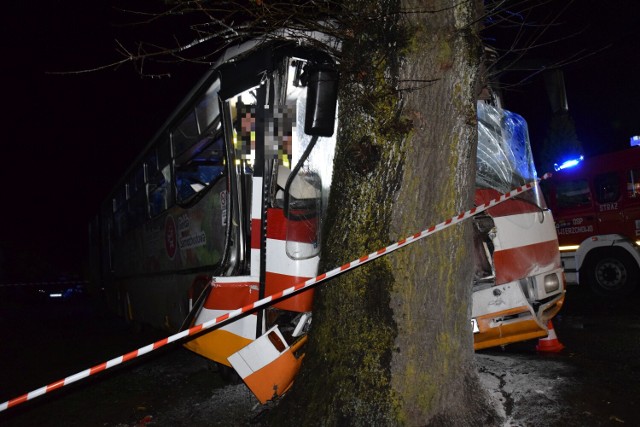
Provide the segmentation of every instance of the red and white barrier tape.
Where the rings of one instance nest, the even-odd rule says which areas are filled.
[[[533,188],[536,182],[534,181],[510,191],[491,201],[462,213],[447,220],[372,253],[301,283],[274,294],[196,326],[165,338],[131,352],[72,375],[8,401],[0,404],[0,412],[72,383],[103,371],[153,351],[168,344],[227,322],[231,319],[235,318],[307,288],[316,285],[342,273],[348,271],[417,241],[460,222]],[[551,174],[545,174],[541,179],[547,179]]]

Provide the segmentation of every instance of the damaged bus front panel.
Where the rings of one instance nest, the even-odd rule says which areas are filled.
[[[490,209],[474,218],[475,272],[473,290],[472,324],[474,329],[474,346],[476,350],[547,336],[547,323],[561,309],[565,291],[555,226],[551,211],[547,208],[538,184],[533,189]],[[516,114],[478,102],[478,125],[479,131],[475,201],[476,205],[485,203],[512,189],[537,179],[525,120]]]

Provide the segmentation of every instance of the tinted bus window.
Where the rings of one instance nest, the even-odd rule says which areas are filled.
[[[148,193],[149,213],[152,218],[166,210],[170,205],[171,161],[170,150],[168,139],[164,139],[157,148],[157,153],[150,155],[148,165]]]
[[[557,196],[557,204],[559,208],[571,208],[587,206],[591,206],[591,196],[587,180],[582,179],[576,180],[558,183],[556,190]]]
[[[196,111],[198,123],[201,131],[209,128],[220,115],[218,95],[219,87],[219,82],[215,81],[196,106]]]
[[[128,189],[128,185],[125,184],[117,193],[114,199],[114,220],[116,233],[119,237],[123,236],[126,231],[128,226],[127,221],[127,209]]]
[[[175,155],[182,153],[197,141],[199,133],[195,112],[191,110],[172,132],[172,140],[174,152]]]
[[[205,189],[210,185],[216,182],[225,172],[224,150],[222,131],[215,136],[209,136],[203,137],[200,141],[177,160],[175,165],[176,197],[177,203],[183,203],[188,202],[191,198]]]
[[[595,185],[597,202],[601,204],[614,202],[618,200],[620,196],[618,177],[617,173],[609,173],[596,176],[594,181]]]

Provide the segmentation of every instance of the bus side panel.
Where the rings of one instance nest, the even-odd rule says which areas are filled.
[[[226,181],[221,178],[196,205],[188,209],[177,207],[171,209],[165,214],[150,222],[144,229],[143,245],[144,263],[142,267],[145,273],[153,273],[208,266],[213,267],[221,262],[225,246],[226,215],[225,208],[227,201]]]

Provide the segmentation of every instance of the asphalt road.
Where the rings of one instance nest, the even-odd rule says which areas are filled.
[[[636,426],[640,424],[640,313],[638,292],[627,299],[610,300],[595,296],[587,289],[575,286],[568,289],[564,307],[553,323],[558,340],[566,347],[559,353],[541,354],[536,352],[537,340],[509,346],[504,349],[494,349],[477,353],[476,357],[481,378],[490,390],[505,418],[505,426]]]
[[[535,350],[536,340],[476,354],[479,374],[506,426],[605,426],[640,425],[640,414],[636,409],[640,401],[640,299],[638,295],[618,301],[603,300],[578,287],[571,287],[565,305],[554,323],[558,339],[566,348],[559,354],[540,355]],[[0,413],[0,425],[9,427],[28,426],[217,426],[250,425],[259,420],[264,409],[243,385],[225,385],[204,359],[178,346],[169,346],[150,356],[116,368]],[[124,323],[80,297],[66,301],[43,301],[0,299],[0,403],[94,365],[152,342],[161,337],[149,331],[134,334]]]

